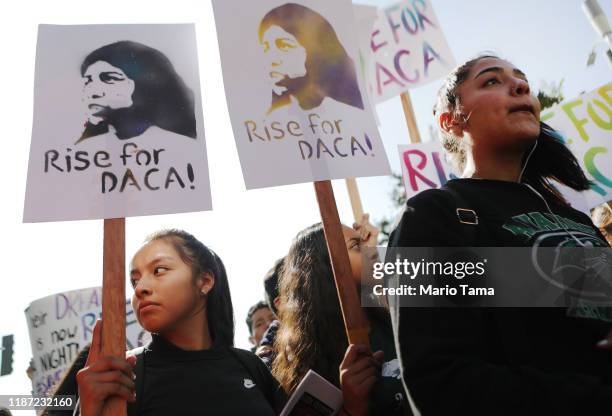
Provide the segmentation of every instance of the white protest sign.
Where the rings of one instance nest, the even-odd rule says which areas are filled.
[[[370,83],[369,84],[371,98],[377,103],[388,99],[417,86],[422,85],[447,75],[455,66],[455,60],[443,34],[442,29],[434,11],[431,0],[405,0],[379,10],[378,18],[371,32],[370,46],[371,50],[369,66]]]
[[[445,155],[444,150],[441,144],[437,142],[425,142],[398,146],[402,171],[403,181],[408,199],[424,190],[431,189],[437,189],[444,185],[448,180],[456,178],[452,171],[451,165],[445,159]]]
[[[387,158],[357,72],[359,59],[352,6],[350,0],[332,1],[314,0],[289,3],[277,0],[259,1],[213,0],[227,102],[247,189],[323,180],[389,174]]]
[[[564,137],[568,146],[577,158],[588,178],[594,182],[593,187],[588,191],[584,193],[588,204],[588,208],[593,208],[607,201],[612,200],[612,153],[611,149],[612,139],[612,82],[592,91],[571,100],[566,100],[542,113],[541,120],[560,132]]]
[[[210,189],[201,105],[200,86],[194,25],[190,24],[174,25],[97,25],[69,26],[39,25],[35,80],[34,116],[24,214],[24,222],[109,218],[206,210],[211,209]]]
[[[32,382],[34,394],[43,395],[48,393],[61,378],[65,370],[69,368],[81,349],[91,341],[93,328],[97,319],[101,317],[102,293],[100,286],[55,294],[32,302],[25,311],[29,332],[35,370]],[[130,300],[126,300],[126,332],[127,348],[131,349],[148,343],[151,335],[138,324]]]
[[[371,52],[370,43],[370,36],[374,23],[378,16],[378,8],[374,6],[361,5],[355,4],[353,6],[355,28],[357,36],[357,41],[359,53],[359,60],[358,71],[361,85],[368,85],[370,77],[370,64],[369,66]],[[377,125],[380,125],[380,121],[374,107],[376,103],[372,100],[369,87],[362,90],[367,97],[367,101],[375,118]]]

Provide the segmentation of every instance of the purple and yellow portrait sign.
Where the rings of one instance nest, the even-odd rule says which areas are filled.
[[[234,0],[213,1],[228,106],[247,188],[257,188],[321,180],[389,174],[388,162],[357,70],[358,56],[353,24],[353,9],[350,1],[304,1],[289,3],[285,1],[266,1],[250,2]]]

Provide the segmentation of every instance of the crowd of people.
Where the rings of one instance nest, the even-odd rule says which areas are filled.
[[[599,414],[612,409],[612,312],[604,304],[597,320],[575,308],[390,308],[386,298],[373,299],[377,307],[360,308],[368,328],[369,345],[348,343],[322,224],[315,224],[297,233],[285,256],[275,262],[261,283],[266,298],[252,306],[246,319],[253,351],[234,348],[234,316],[225,265],[217,254],[185,230],[165,230],[152,235],[131,259],[130,280],[134,289],[132,303],[140,324],[152,334],[152,342],[121,359],[100,355],[101,320],[96,325],[90,349],[77,360],[55,393],[78,394],[80,415],[98,416],[107,400],[116,395],[128,401],[128,415],[179,414],[277,415],[308,371],[312,369],[341,390],[344,404],[339,414],[347,416],[370,415],[576,415]],[[532,247],[535,243],[552,246],[569,241],[576,246],[609,247],[605,237],[588,216],[572,208],[551,183],[551,179],[579,191],[588,189],[589,181],[557,132],[539,120],[540,104],[532,93],[525,74],[509,62],[494,56],[480,56],[461,65],[446,78],[433,111],[447,153],[461,175],[441,188],[423,192],[409,200],[389,240],[389,247]],[[343,229],[354,284],[359,292],[365,266],[361,248],[377,244],[378,231],[366,221]],[[535,213],[545,220],[545,226],[524,219]],[[554,238],[540,238],[554,230]]]

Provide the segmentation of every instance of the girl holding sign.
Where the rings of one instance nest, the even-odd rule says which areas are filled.
[[[128,412],[130,416],[142,414],[167,414],[194,415],[207,414],[276,415],[284,403],[284,394],[261,360],[249,352],[233,348],[234,324],[231,298],[224,265],[217,255],[194,237],[184,231],[173,230],[156,233],[134,256],[131,263],[130,279],[134,288],[132,302],[140,325],[153,334],[153,340],[142,352],[125,360],[112,357],[100,357],[101,321],[96,324],[90,352],[85,368],[77,374],[82,416],[100,415],[105,399],[111,396],[119,396],[129,401]]]
[[[434,113],[446,148],[463,178],[449,181],[445,188],[426,191],[410,199],[399,224],[391,235],[389,247],[530,247],[531,254],[541,247],[607,247],[607,243],[586,215],[570,207],[548,179],[553,179],[576,190],[588,190],[589,184],[576,159],[566,147],[558,134],[539,120],[540,104],[531,91],[525,74],[509,62],[493,56],[481,56],[460,66],[450,74],[440,91]],[[612,408],[612,354],[604,340],[612,327],[610,309],[578,304],[570,308],[401,308],[399,312],[398,337],[404,380],[416,405],[424,415],[459,414],[485,415],[494,414],[590,414]]]
[[[292,393],[310,368],[343,390],[344,401],[344,412],[348,415],[404,415],[409,409],[400,380],[399,369],[388,312],[384,307],[361,309],[369,325],[370,345],[349,345],[347,339],[322,224],[316,224],[300,232],[293,242],[285,261],[285,266],[279,282],[281,304],[280,325],[275,342],[276,357],[273,366],[273,373],[288,393]],[[363,266],[361,249],[362,245],[375,245],[377,235],[362,227],[362,233],[343,225],[343,232],[347,247],[354,281],[359,290]]]

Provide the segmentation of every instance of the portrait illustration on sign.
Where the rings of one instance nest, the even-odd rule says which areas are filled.
[[[109,24],[105,25],[40,25],[37,43],[32,134],[24,210],[24,222],[57,221],[138,216],[207,210],[212,208],[194,24]]]
[[[243,3],[238,0],[213,0],[228,108],[247,189],[351,177],[383,175],[388,172],[388,164],[368,99],[364,80],[359,74],[359,53],[355,43],[353,9],[350,0],[325,1],[321,0],[275,0]]]
[[[194,112],[194,99],[192,90],[187,87],[167,57],[157,49],[132,41],[119,41],[99,48],[91,52],[82,63],[80,69],[83,82],[83,100],[86,111],[86,119],[84,131],[76,143],[101,135],[110,134],[122,140],[139,136],[150,128],[163,130],[189,138],[196,139],[196,122]]]
[[[359,87],[354,63],[339,40],[333,27],[323,16],[307,7],[292,3],[288,3],[271,10],[264,16],[259,26],[259,42],[262,46],[268,68],[268,73],[272,91],[272,97],[268,114],[281,107],[286,106],[295,101],[302,110],[310,110],[320,106],[324,99],[331,99],[360,109],[364,107]]]

